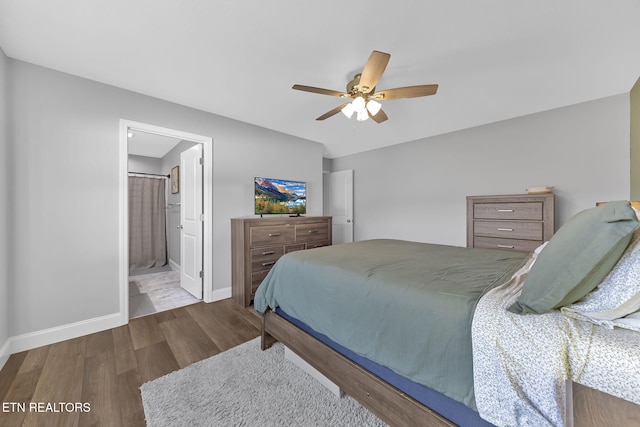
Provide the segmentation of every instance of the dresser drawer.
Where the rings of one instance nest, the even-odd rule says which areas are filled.
[[[476,236],[493,237],[515,239],[521,239],[541,241],[543,237],[543,224],[540,222],[527,222],[505,221],[475,221],[474,226],[474,232]]]
[[[308,249],[312,249],[320,247],[329,246],[330,244],[330,242],[326,240],[324,241],[317,241],[309,242],[306,244],[306,248]]]
[[[479,248],[510,250],[525,252],[531,252],[537,248],[543,241],[512,239],[508,239],[477,236],[479,237],[475,237],[475,243],[474,247]]]
[[[255,293],[257,289],[269,272],[269,270],[265,270],[267,271],[256,272],[251,274],[251,285],[250,300],[253,300]]]
[[[287,253],[293,252],[306,249],[306,245],[303,243],[298,243],[300,244],[296,244],[286,245],[284,248],[284,252]]]
[[[251,227],[250,232],[250,246],[254,246],[268,244],[290,242],[295,241],[295,227],[288,225],[280,225],[276,226]]]
[[[474,204],[473,213],[475,219],[497,219],[530,220],[543,220],[543,202],[523,202],[521,203],[478,203]]]
[[[296,226],[296,242],[306,242],[321,241],[328,240],[329,231],[327,222],[323,223],[318,223],[300,224]]]
[[[275,263],[285,252],[284,246],[280,245],[280,246],[267,247],[254,249],[251,250],[251,271],[253,272],[260,271],[266,269],[270,269]]]

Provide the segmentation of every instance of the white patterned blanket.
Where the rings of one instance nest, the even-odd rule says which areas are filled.
[[[472,327],[474,379],[477,406],[481,417],[498,426],[564,426],[565,379],[571,380],[625,399],[640,405],[640,333],[630,330],[612,329],[564,316],[559,310],[546,314],[517,315],[506,310],[518,297],[533,257],[509,282],[488,292],[477,305]]]

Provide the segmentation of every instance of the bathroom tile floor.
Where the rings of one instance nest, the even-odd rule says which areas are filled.
[[[196,303],[200,301],[185,290],[180,287],[180,273],[175,271],[160,272],[147,274],[138,274],[129,278],[129,316],[131,319]]]

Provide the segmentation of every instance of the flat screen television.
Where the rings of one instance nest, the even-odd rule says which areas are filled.
[[[306,182],[294,181],[259,177],[255,177],[254,181],[255,187],[255,215],[274,214],[278,214],[299,215],[306,214]]]

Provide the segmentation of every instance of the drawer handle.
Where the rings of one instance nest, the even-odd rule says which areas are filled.
[[[504,245],[498,244],[497,246],[500,248],[513,249],[515,248],[515,246],[509,245]]]
[[[261,264],[263,265],[261,266],[265,267],[273,265],[276,262],[266,262]]]
[[[497,228],[497,231],[501,231],[512,232],[515,230],[512,228]]]
[[[325,246],[324,244],[317,244],[312,247],[317,248]]]
[[[269,237],[276,237],[281,235],[281,233],[269,233]]]
[[[514,209],[497,209],[498,212],[514,212]]]
[[[269,255],[271,255],[275,253],[275,251],[266,251],[262,252],[263,257],[264,256]]]
[[[316,233],[319,231],[317,230],[310,230],[307,232],[311,234],[312,233]]]

